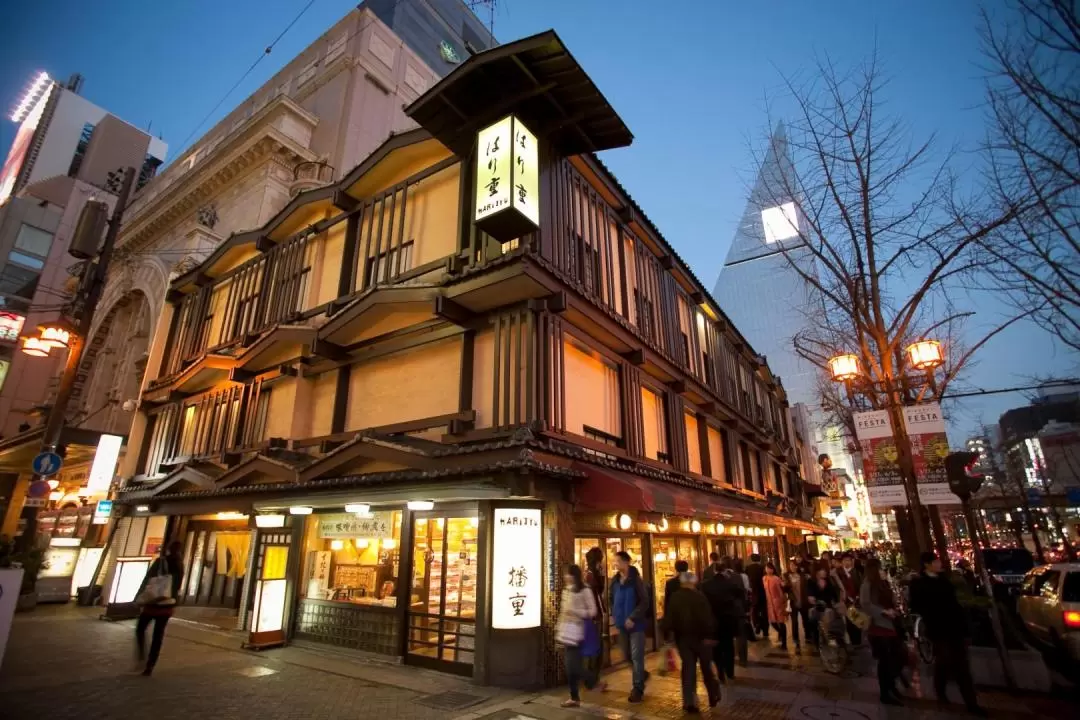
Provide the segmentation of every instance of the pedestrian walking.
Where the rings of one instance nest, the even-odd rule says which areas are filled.
[[[741,579],[732,569],[729,562],[726,558],[720,565],[721,570],[702,584],[701,589],[709,602],[716,625],[716,644],[713,650],[713,659],[717,666],[717,675],[720,680],[735,678],[736,638],[741,633],[746,620],[746,591]],[[741,646],[746,647],[745,637]]]
[[[846,607],[854,607],[858,605],[859,595],[862,579],[856,572],[854,556],[849,551],[841,556],[839,566],[835,568],[833,574],[844,593],[843,597]],[[856,646],[860,645],[862,641],[862,631],[845,614],[845,624],[851,645]]]
[[[742,583],[744,594],[743,616],[741,617],[735,637],[736,656],[741,667],[746,667],[748,662],[748,643],[754,633],[749,618],[749,613],[751,605],[751,587],[749,578],[744,569],[741,558],[735,558],[732,562],[733,576]]]
[[[942,572],[942,562],[933,552],[924,552],[921,557],[922,572],[910,583],[910,603],[913,611],[921,616],[926,633],[934,647],[934,684],[938,702],[948,704],[947,686],[950,679],[956,682],[969,713],[980,715],[987,714],[978,704],[971,673],[968,645],[968,629],[967,620],[957,597],[955,588],[952,583]]]
[[[135,630],[138,665],[143,667],[142,675],[151,676],[159,657],[167,623],[172,616],[183,578],[183,566],[181,560],[182,544],[174,540],[151,565],[136,594],[137,601],[141,607]],[[149,654],[146,653],[145,642],[146,629],[153,624]]]
[[[800,618],[802,621],[802,633],[809,643],[810,633],[807,617],[807,589],[809,581],[809,577],[805,564],[800,562],[792,567],[791,571],[787,575],[787,589],[791,612],[791,637],[797,653],[801,651],[800,630]]]
[[[719,554],[713,551],[710,555],[710,565],[704,570],[703,577],[703,582],[707,582],[715,576],[719,574],[723,571],[724,567]]]
[[[658,671],[662,677],[677,670],[677,651],[672,637],[668,634],[663,639],[664,645],[661,649]],[[664,587],[664,597],[663,612],[665,612],[672,594],[681,587],[681,575],[689,570],[689,563],[684,560],[677,560],[674,566],[675,575],[667,580]]]
[[[755,637],[760,633],[763,639],[768,639],[768,621],[763,581],[765,573],[759,554],[754,553],[750,557],[751,561],[746,567],[745,572],[750,582],[751,601],[750,614]]]
[[[596,686],[596,676],[587,670],[584,663],[585,655],[594,656],[599,653],[600,643],[593,620],[599,614],[593,591],[585,585],[581,567],[570,564],[564,576],[564,589],[561,596],[560,611],[556,632],[556,641],[564,647],[564,658],[570,697],[561,706],[570,708],[580,706],[579,686],[583,683],[587,690]]]
[[[700,714],[696,696],[697,670],[699,665],[708,696],[709,706],[714,708],[720,699],[719,684],[712,671],[712,645],[716,628],[713,612],[707,599],[696,587],[697,579],[693,573],[685,572],[680,575],[681,588],[673,594],[662,621],[662,630],[673,635],[681,660],[681,670],[683,709],[686,714]]]
[[[822,564],[817,566],[816,575],[807,590],[808,600],[811,609],[810,616],[810,623],[813,628],[814,643],[818,646],[823,642],[828,642],[829,637],[821,635],[820,624],[825,623],[826,629],[831,631],[831,625],[838,623],[842,627],[842,622],[837,617],[837,608],[841,606],[841,591],[829,573],[826,565]],[[838,634],[843,635],[842,631]]]
[[[778,574],[775,565],[770,562],[765,565],[765,575],[763,579],[763,584],[767,616],[767,620],[777,632],[779,636],[782,650],[788,650],[787,641],[788,597],[784,582]]]
[[[900,678],[905,652],[896,625],[899,614],[891,585],[882,575],[880,561],[871,557],[866,563],[865,576],[860,591],[860,605],[862,610],[870,615],[871,623],[868,632],[872,653],[879,663],[877,668],[880,702],[889,705],[902,705],[896,683]]]
[[[598,638],[605,637],[609,611],[606,601],[606,577],[603,565],[604,553],[600,546],[595,546],[586,552],[586,563],[585,584],[593,592],[598,611],[596,616],[592,621]],[[603,644],[601,643],[599,652],[592,656],[587,655],[583,658],[585,673],[598,678],[603,657]],[[604,692],[607,686],[606,682],[600,681],[597,685],[597,689]]]
[[[610,596],[610,607],[619,635],[620,646],[624,657],[632,664],[632,690],[628,700],[632,703],[640,703],[643,699],[647,675],[645,669],[645,630],[648,623],[649,611],[649,597],[639,571],[632,565],[629,554],[624,551],[618,551],[615,557],[618,573],[611,583]]]

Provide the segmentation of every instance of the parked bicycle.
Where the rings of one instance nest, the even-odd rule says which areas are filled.
[[[921,617],[916,614],[910,613],[905,616],[904,621],[909,635],[913,638],[916,650],[920,659],[926,664],[932,664],[934,660],[934,651],[932,643],[925,633],[925,625]]]

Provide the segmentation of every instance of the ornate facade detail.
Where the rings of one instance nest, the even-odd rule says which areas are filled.
[[[218,215],[216,206],[212,203],[199,208],[197,212],[197,219],[198,223],[208,228],[213,229],[218,221]]]

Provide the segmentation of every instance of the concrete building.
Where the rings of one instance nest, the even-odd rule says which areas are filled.
[[[361,6],[345,16],[156,175],[148,169],[140,177],[140,187],[126,211],[108,281],[100,302],[69,414],[84,429],[126,436],[133,417],[129,409],[138,396],[154,333],[168,330],[156,327],[171,277],[196,265],[232,235],[263,226],[300,192],[334,183],[391,135],[416,126],[401,110],[440,77],[368,8]],[[39,134],[36,125],[22,133],[12,152],[35,160],[31,171],[5,164],[4,178],[36,180],[45,167],[59,167],[56,153],[34,152]],[[81,174],[104,174],[94,140],[87,145]],[[48,288],[53,293],[62,291],[70,262],[64,261]],[[25,421],[39,434],[42,416],[18,418],[8,413],[15,430]],[[30,374],[47,384],[57,373],[38,364]],[[63,123],[64,128],[83,128],[96,117],[91,113]],[[66,144],[78,150],[79,131],[61,134]],[[140,168],[146,158],[138,153],[120,159]],[[81,206],[69,208],[66,221],[72,227]],[[448,37],[463,48],[463,40],[448,30]],[[38,121],[47,116],[47,104],[42,106]],[[413,7],[414,15],[428,5]]]
[[[462,0],[364,0],[359,7],[369,9],[433,70],[440,76],[447,74],[470,55],[493,47],[497,44],[489,29]]]
[[[495,685],[534,687],[555,682],[560,666],[554,636],[563,566],[600,555],[595,571],[609,574],[616,551],[630,552],[650,587],[661,588],[680,558],[701,572],[711,551],[741,557],[757,552],[783,566],[808,532],[822,529],[799,512],[804,493],[798,445],[787,418],[785,390],[595,153],[631,144],[632,135],[555,33],[550,31],[472,56],[408,105],[406,113],[420,127],[390,137],[331,184],[300,192],[259,225],[234,233],[172,279],[161,307],[117,502],[124,507],[105,591],[113,615],[131,607],[131,579],[145,572],[147,547],[179,540],[186,570],[177,613],[212,617],[245,631],[254,646],[301,640],[372,652]],[[648,633],[651,648],[663,643],[653,621],[664,614],[662,593],[655,593]],[[618,645],[605,633],[606,658],[619,662]],[[507,80],[495,91],[490,77]]]
[[[166,144],[111,114],[78,94],[81,79],[77,75],[63,85],[41,72],[32,82],[12,119],[21,123],[0,175],[0,508],[6,510],[0,534],[15,532],[19,505],[30,471],[30,462],[40,448],[43,420],[65,357],[30,357],[18,351],[20,334],[34,335],[39,324],[55,320],[71,297],[70,270],[77,262],[67,251],[82,206],[92,198],[111,204],[116,198],[108,187],[109,173],[130,165],[140,171],[138,184],[146,185],[166,158]],[[67,452],[67,465],[58,477],[56,506],[83,506],[93,495],[84,492],[90,460],[94,457],[103,427],[94,415],[114,408],[101,404],[69,414],[63,442]],[[126,435],[130,414],[110,427],[115,434]],[[134,327],[124,332],[130,346],[139,346],[140,332]],[[127,381],[127,397],[137,396],[138,378]],[[146,352],[146,318],[143,318],[142,352]]]

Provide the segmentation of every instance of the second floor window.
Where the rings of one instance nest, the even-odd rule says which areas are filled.
[[[715,480],[722,482],[731,482],[726,476],[727,468],[726,463],[725,440],[721,431],[715,428],[710,425],[707,429],[709,456],[709,476]]]
[[[564,347],[565,428],[567,432],[578,434],[618,447],[623,447],[618,367],[604,358],[600,354],[575,340],[565,339]]]
[[[365,268],[365,287],[370,287],[379,283],[385,283],[390,281],[400,274],[411,269],[412,257],[414,242],[410,241],[397,247],[391,248],[381,253],[376,257],[368,259]]]
[[[667,440],[667,425],[663,399],[661,395],[643,386],[641,393],[644,443],[644,454],[648,458],[667,463],[671,463]]]
[[[698,474],[702,474],[702,465],[700,441],[698,418],[693,413],[687,412],[684,415],[684,421],[688,454],[688,467],[691,472]]]

